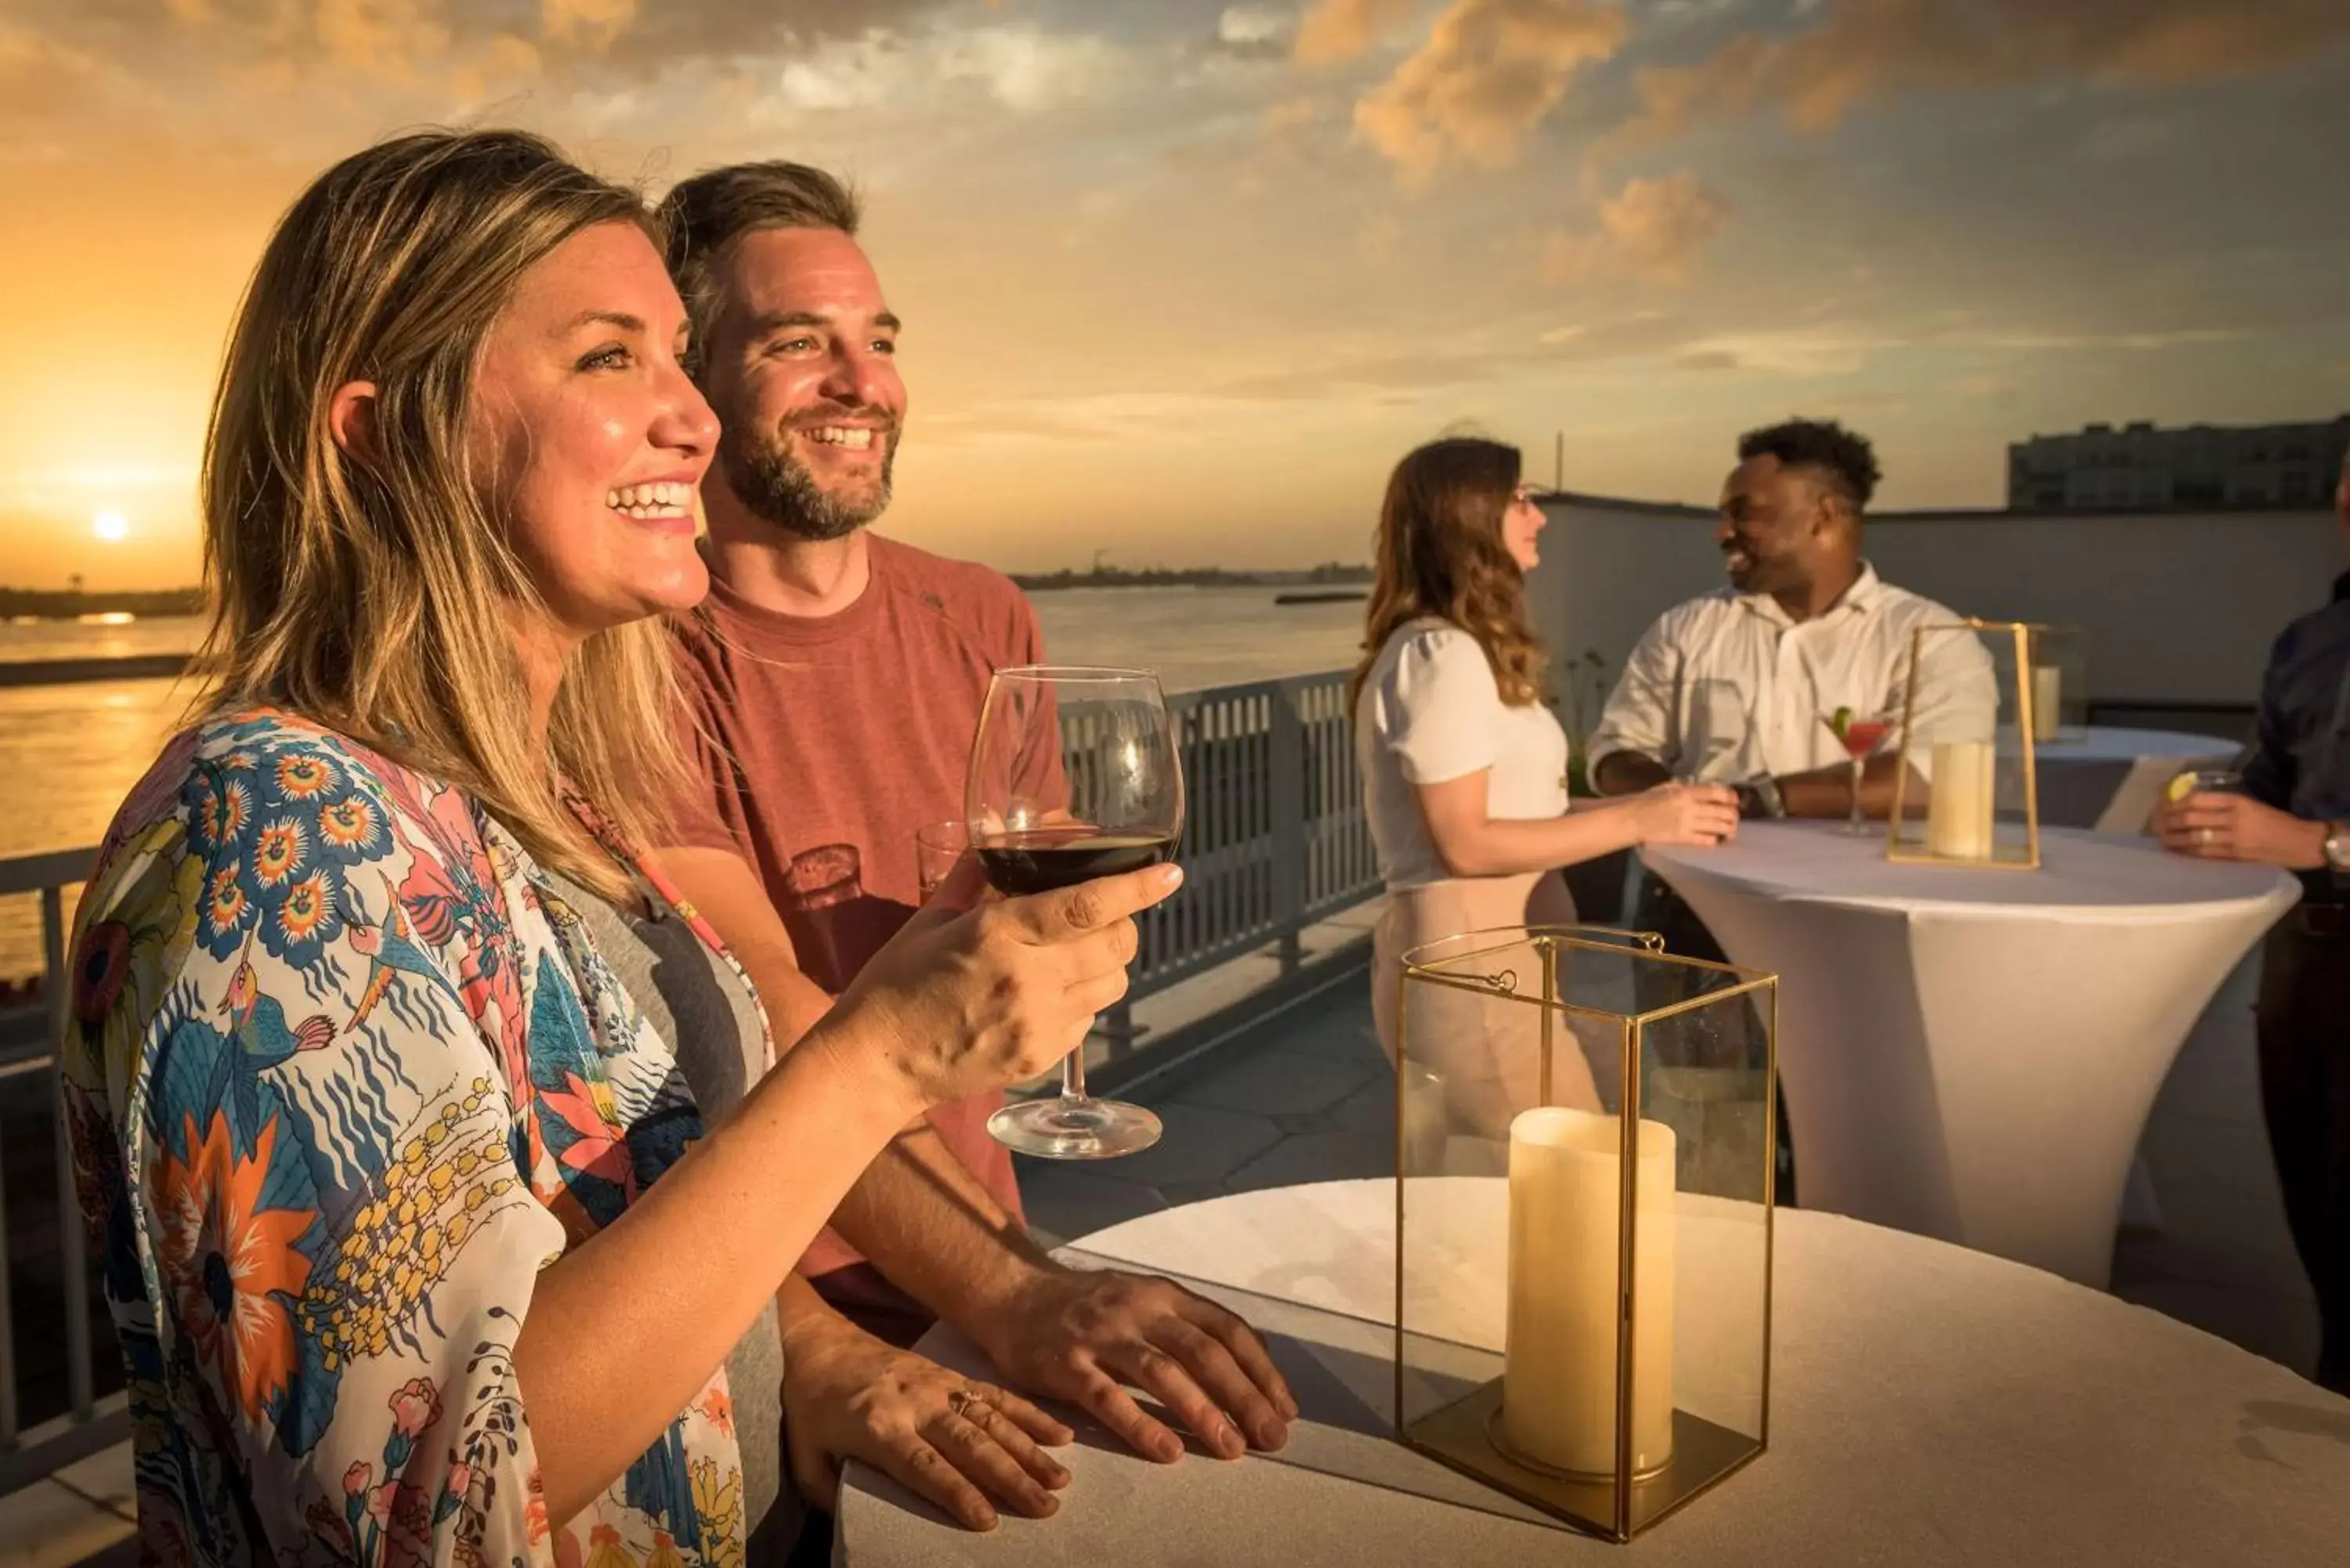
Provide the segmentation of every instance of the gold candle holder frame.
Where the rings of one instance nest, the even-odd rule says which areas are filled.
[[[2041,864],[2033,659],[2035,641],[2052,629],[2029,623],[1972,619],[1922,625],[1913,629],[1900,717],[1900,748],[1887,828],[1887,858],[1894,863],[2012,870],[2036,870]],[[1953,704],[1947,691],[1931,718],[1921,711],[1920,680],[1928,662],[1965,663],[1969,645],[1990,663],[1988,670],[1946,670],[1937,679],[1963,687],[1981,681],[1980,709]]]
[[[1720,1483],[1767,1448],[1772,1235],[1775,1165],[1776,975],[1665,953],[1658,936],[1595,927],[1529,926],[1465,932],[1405,953],[1397,990],[1396,1426],[1400,1442],[1581,1532],[1623,1543]],[[1574,1303],[1597,1300],[1569,1386],[1529,1384],[1509,1393],[1511,1321],[1553,1287]],[[1551,1126],[1596,1095],[1613,1134],[1574,1158],[1602,1159],[1597,1179],[1527,1196],[1526,1126]],[[1570,1472],[1514,1442],[1504,1412],[1521,1397],[1538,1421],[1581,1419],[1612,1463]],[[1636,1447],[1636,1425],[1656,1428],[1655,1366],[1668,1365],[1669,1449],[1662,1457]],[[1557,1215],[1560,1192],[1587,1199],[1574,1226],[1521,1238],[1528,1215]],[[1641,1178],[1666,1148],[1670,1190],[1642,1196]],[[1525,1362],[1555,1373],[1562,1357],[1550,1342]],[[1590,1269],[1573,1269],[1572,1241],[1597,1249]]]

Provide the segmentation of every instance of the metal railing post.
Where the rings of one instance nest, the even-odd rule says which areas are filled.
[[[49,1074],[53,1107],[57,1216],[65,1307],[69,1409],[77,1422],[90,1418],[93,1397],[86,1228],[79,1209],[66,1105],[63,1058],[59,1054]],[[41,890],[42,921],[53,1052],[62,1046],[71,1008],[62,888],[52,886]]]
[[[1294,679],[1279,682],[1271,702],[1268,781],[1271,811],[1273,915],[1279,932],[1280,966],[1284,976],[1295,972],[1303,960],[1300,938],[1306,896],[1305,728],[1300,699],[1303,681]]]
[[[5,1185],[5,1150],[0,1148],[0,1450],[14,1450],[18,1447],[20,1428],[13,1314],[13,1269],[9,1248]]]

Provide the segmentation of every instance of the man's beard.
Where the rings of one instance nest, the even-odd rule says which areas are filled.
[[[717,456],[727,485],[743,506],[754,515],[807,541],[840,539],[880,515],[890,500],[898,427],[894,421],[874,433],[875,439],[886,442],[878,483],[868,493],[854,501],[828,493],[791,450],[786,437],[747,424],[726,423],[722,430]]]

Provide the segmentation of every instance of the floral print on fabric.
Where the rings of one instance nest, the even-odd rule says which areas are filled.
[[[142,1538],[162,1563],[691,1565],[743,1560],[740,1471],[723,1369],[652,1448],[579,1518],[550,1527],[510,1356],[537,1271],[626,1210],[701,1130],[676,1065],[578,929],[556,929],[546,880],[520,846],[466,797],[300,720],[257,711],[209,723],[174,742],[116,820],[77,919],[69,1024],[62,1053],[74,1181],[98,1244],[127,1369]]]

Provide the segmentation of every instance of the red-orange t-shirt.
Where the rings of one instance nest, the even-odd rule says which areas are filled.
[[[924,825],[962,818],[965,769],[991,674],[998,668],[1042,661],[1041,637],[1032,608],[1014,585],[996,572],[868,534],[870,584],[852,606],[827,618],[789,616],[754,607],[716,581],[697,617],[679,621],[685,689],[702,729],[723,744],[719,753],[688,726],[688,744],[702,786],[678,811],[677,842],[739,852],[754,864],[788,929],[804,972],[836,995],[920,904],[914,834]],[[803,1259],[802,1271],[827,1300],[869,1328],[907,1344],[928,1325],[928,1314],[829,1229]],[[945,1144],[1016,1220],[1023,1215],[1010,1156],[983,1125],[1003,1097],[996,1094],[933,1109],[930,1116]]]

